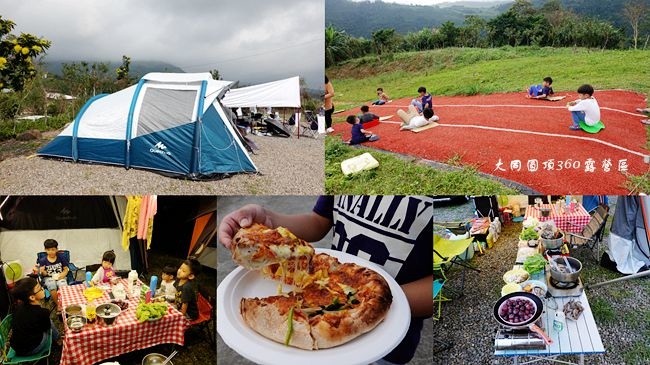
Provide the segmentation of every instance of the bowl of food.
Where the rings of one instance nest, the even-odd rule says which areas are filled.
[[[76,332],[80,332],[83,328],[87,322],[86,318],[82,316],[78,315],[74,315],[76,316],[71,316],[67,318],[66,322],[67,326],[71,331]]]
[[[515,283],[519,284],[529,279],[529,274],[526,270],[519,268],[508,271],[504,274],[503,279],[505,283]]]
[[[501,290],[501,295],[504,296],[511,293],[516,292],[522,291],[522,286],[516,283],[508,283],[503,286]]]
[[[127,309],[129,305],[129,302],[125,300],[115,299],[110,302],[116,305],[123,311]]]
[[[540,237],[540,240],[543,245],[545,249],[549,250],[557,249],[561,247],[563,245],[564,241],[564,236],[562,232],[558,231],[557,231],[552,238],[548,238]]]
[[[116,318],[121,312],[120,307],[115,304],[111,303],[105,303],[96,307],[96,313],[98,317],[102,318],[102,319],[107,326],[113,324]]]
[[[144,357],[142,361],[142,365],[157,365],[161,364],[165,361],[166,357],[166,356],[163,355],[158,353],[150,353]],[[170,361],[166,364],[173,365],[173,361]]]
[[[65,310],[66,318],[74,316],[81,316],[82,314],[82,308],[80,305],[74,304],[66,307]]]
[[[550,215],[551,209],[549,208],[539,208],[540,213],[542,217],[549,217]]]
[[[547,286],[544,282],[537,280],[528,280],[521,284],[522,290],[526,292],[534,294],[543,299],[545,295],[548,290]]]

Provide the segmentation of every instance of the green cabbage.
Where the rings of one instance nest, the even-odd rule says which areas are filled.
[[[534,255],[527,258],[526,259],[523,264],[524,269],[530,274],[534,274],[545,269],[546,261],[542,255],[538,253]]]

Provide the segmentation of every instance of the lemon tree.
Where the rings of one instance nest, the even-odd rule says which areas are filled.
[[[37,73],[34,63],[34,59],[44,54],[51,45],[51,41],[26,33],[22,33],[18,36],[11,33],[15,26],[14,22],[8,19],[4,19],[0,15],[0,89],[5,88],[13,89],[15,91],[21,91],[27,82],[35,77]]]

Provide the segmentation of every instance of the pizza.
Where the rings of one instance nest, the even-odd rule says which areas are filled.
[[[392,296],[389,285],[381,275],[372,270],[353,263],[341,263],[337,258],[322,253],[313,255],[293,256],[284,255],[284,260],[271,259],[269,265],[262,267],[258,265],[242,265],[246,267],[255,266],[263,275],[279,282],[278,295],[260,298],[241,298],[240,311],[245,324],[263,336],[279,343],[307,350],[314,350],[334,347],[345,343],[375,328],[385,317],[392,303]],[[254,228],[259,246],[276,245],[270,237],[285,236],[263,226]],[[291,291],[283,292],[283,284],[291,285]],[[260,248],[257,252],[276,251],[269,248]],[[244,231],[242,237],[253,238]],[[299,252],[297,247],[291,247],[292,252]],[[298,243],[299,239],[294,239],[291,243]],[[283,232],[293,235],[282,228]],[[247,255],[251,258],[257,255]]]
[[[303,258],[308,261],[314,255],[314,251],[313,247],[303,240],[298,238],[286,229],[282,227],[271,229],[263,225],[256,223],[249,227],[240,229],[235,235],[230,248],[233,260],[240,265],[252,270],[257,270],[272,264],[284,262],[291,259],[298,259]]]

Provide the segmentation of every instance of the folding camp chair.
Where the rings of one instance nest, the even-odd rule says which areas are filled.
[[[607,208],[600,209],[600,206],[599,206],[587,225],[582,230],[580,234],[566,232],[569,245],[574,248],[581,247],[586,247],[592,250],[592,254],[597,262],[599,259],[599,247],[603,237],[606,224],[609,216]]]
[[[17,356],[13,348],[10,347],[11,336],[11,331],[13,316],[12,314],[8,314],[2,321],[0,324],[0,349],[2,357],[0,360],[0,364],[17,364],[30,362],[33,364],[37,364],[41,359],[45,358],[48,365],[49,363],[49,356],[51,351],[52,339],[51,329],[48,338],[48,342],[46,347],[44,350],[37,354],[26,356]]]
[[[317,116],[311,111],[304,111],[305,119],[301,118],[300,128],[300,132],[299,132],[301,136],[310,136],[314,138],[318,138],[318,125]]]
[[[68,266],[69,270],[67,275],[66,280],[69,285],[75,284],[77,281],[76,277],[79,270],[74,263],[70,262],[70,252],[67,250],[58,250],[57,256],[61,257],[66,260],[69,264]],[[39,252],[37,255],[37,263],[48,255],[46,252]]]
[[[469,238],[458,240],[451,240],[445,239],[434,233],[433,252],[433,267],[434,275],[437,270],[446,282],[447,278],[445,272],[450,270],[454,265],[458,265],[462,267],[461,281],[460,288],[460,293],[455,293],[458,298],[463,296],[465,277],[465,270],[470,269],[480,273],[480,270],[464,262],[459,256],[471,249],[474,238]],[[453,294],[454,290],[450,289]]]
[[[70,252],[67,250],[57,250],[57,255],[67,260],[69,264],[68,266],[69,270],[66,279],[67,284],[71,285],[80,283],[76,281],[76,277],[79,270],[74,263],[70,263]],[[40,267],[38,272],[35,278],[37,278],[43,287],[46,295],[45,300],[49,300],[51,295],[48,289],[44,285],[44,281],[40,273]],[[47,252],[38,252],[37,255],[37,261],[36,259],[37,266],[40,261],[47,256]]]
[[[207,333],[207,337],[208,341],[211,345],[215,345],[215,337],[213,330],[215,327],[215,318],[213,308],[215,307],[199,292],[197,292],[197,297],[198,317],[190,323],[192,327],[200,329],[202,332]]]
[[[436,302],[438,307],[437,312],[438,313],[434,313],[433,319],[438,321],[441,317],[441,310],[442,302],[451,300],[443,296],[442,291],[445,281],[440,279],[433,280],[433,294],[434,310],[435,312],[435,308]]]

